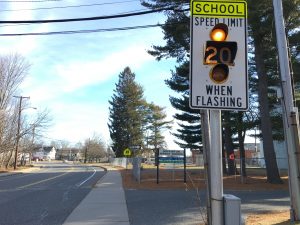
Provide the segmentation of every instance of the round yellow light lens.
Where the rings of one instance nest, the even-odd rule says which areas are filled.
[[[211,35],[211,39],[215,41],[223,41],[225,40],[227,35],[226,36],[226,32],[222,29],[217,28],[217,29],[212,30]]]

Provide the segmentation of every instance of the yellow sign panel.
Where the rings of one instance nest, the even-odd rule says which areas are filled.
[[[131,150],[128,148],[127,148],[123,151],[123,155],[126,156],[131,156]]]
[[[206,17],[212,17],[231,18],[246,18],[247,16],[247,2],[245,1],[238,1],[210,0],[192,0],[191,5],[191,13],[194,17],[194,15]]]

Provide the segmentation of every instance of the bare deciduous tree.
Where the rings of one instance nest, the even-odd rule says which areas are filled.
[[[19,137],[23,139],[23,140],[21,144],[20,155],[24,155],[27,154],[30,160],[32,158],[32,154],[34,151],[36,145],[35,143],[40,139],[38,138],[43,137],[43,134],[46,130],[51,124],[50,110],[46,109],[45,109],[41,111],[38,111],[36,117],[35,117],[30,121],[25,117],[23,118],[22,127]],[[21,165],[22,163],[23,159],[22,161],[21,159]],[[22,157],[18,157],[21,158],[22,160]]]
[[[17,114],[15,110],[16,108],[12,101],[12,97],[16,94],[19,86],[22,82],[28,73],[30,65],[25,59],[25,58],[18,54],[0,55],[0,116],[0,160],[1,166],[5,165],[7,167],[11,162],[12,155],[14,148],[16,138],[16,134]]]
[[[21,141],[21,149],[20,154],[31,153],[28,149],[32,149],[33,141],[33,135],[39,136],[50,124],[49,112],[48,110],[40,111],[34,119],[30,123],[24,114],[20,115],[20,110],[33,107],[28,106],[28,103],[23,104],[21,109],[18,107],[15,100],[13,100],[13,96],[18,94],[18,88],[28,74],[30,67],[30,65],[23,56],[17,54],[1,55],[0,58],[0,166],[9,167],[13,162],[13,155],[16,145],[16,139],[24,138]],[[20,118],[20,131],[17,136],[17,126],[19,116]]]
[[[6,110],[10,105],[12,96],[15,94],[19,86],[22,82],[28,73],[30,68],[30,64],[26,61],[24,57],[18,54],[9,54],[11,55],[6,55],[0,56],[0,109],[2,109]]]
[[[96,162],[103,158],[107,155],[105,142],[103,142],[101,138],[94,136],[93,138],[86,140],[84,145],[83,148],[83,152],[82,150],[85,160],[87,160],[89,162]]]

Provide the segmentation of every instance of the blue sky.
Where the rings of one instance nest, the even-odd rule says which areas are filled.
[[[102,136],[107,143],[110,139],[107,125],[108,119],[108,102],[111,98],[119,73],[128,65],[136,75],[136,79],[144,88],[144,93],[147,100],[166,108],[169,120],[176,111],[170,106],[169,95],[175,95],[165,84],[164,80],[171,77],[170,70],[174,68],[175,63],[173,59],[157,61],[146,52],[153,45],[164,45],[163,35],[160,28],[149,28],[147,29],[65,35],[1,37],[1,54],[20,52],[32,65],[30,72],[22,86],[20,94],[24,96],[30,96],[30,104],[39,109],[49,108],[53,121],[53,125],[45,135],[47,137],[46,142],[53,140],[65,140],[73,144],[93,136],[95,133]],[[143,9],[139,1],[113,0],[60,0],[62,1],[0,2],[0,20],[35,20],[58,19],[90,17],[116,14]],[[164,15],[156,13],[128,18],[80,22],[6,26],[0,25],[0,34],[11,33],[45,32],[71,30],[108,28],[155,24],[159,22],[163,23],[165,19]],[[73,6],[85,4],[100,4],[103,3],[110,3],[98,6],[40,10],[23,10],[44,7]],[[178,148],[172,141],[173,137],[166,132],[168,147],[173,148]]]

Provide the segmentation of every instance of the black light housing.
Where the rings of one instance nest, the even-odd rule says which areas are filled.
[[[221,84],[227,81],[229,73],[229,70],[228,65],[224,64],[217,64],[211,69],[210,73],[210,77],[213,82],[219,84]]]

